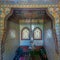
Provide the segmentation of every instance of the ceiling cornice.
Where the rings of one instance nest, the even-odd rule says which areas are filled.
[[[2,4],[1,6],[0,4],[0,7],[4,7],[11,8],[42,8],[53,7],[58,7],[59,6],[60,8],[60,4],[52,5],[39,5],[35,4],[31,5],[18,5],[20,4],[12,5],[6,5]],[[60,2],[59,1],[59,3],[60,3]]]

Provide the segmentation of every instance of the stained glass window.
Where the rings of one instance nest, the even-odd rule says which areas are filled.
[[[29,32],[30,34],[29,28],[26,27],[22,29],[21,36],[22,40],[29,40],[30,37],[29,34],[30,36]]]
[[[37,27],[37,28],[34,29],[34,35],[33,33],[34,37],[33,35],[34,39],[35,40],[41,40],[42,38],[42,33],[41,29]]]

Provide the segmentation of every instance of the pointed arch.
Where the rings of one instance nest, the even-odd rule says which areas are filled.
[[[21,32],[21,40],[29,40],[30,38],[30,31],[28,27],[24,27]]]
[[[33,39],[36,40],[42,40],[42,30],[38,27],[36,27],[33,32]]]

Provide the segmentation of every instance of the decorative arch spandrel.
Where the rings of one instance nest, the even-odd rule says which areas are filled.
[[[5,18],[10,12],[10,8],[5,8],[1,7],[0,10],[0,25],[1,25],[0,29],[0,33],[3,35],[5,31]],[[2,37],[1,34],[0,36]]]

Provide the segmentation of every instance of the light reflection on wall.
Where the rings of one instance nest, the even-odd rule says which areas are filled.
[[[34,25],[32,25],[32,31],[34,29]]]
[[[51,38],[52,36],[52,30],[50,29],[49,28],[46,32],[46,38]]]
[[[16,38],[16,34],[15,30],[11,29],[9,32],[10,36],[12,39]]]

